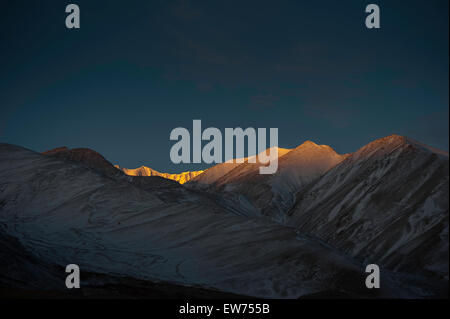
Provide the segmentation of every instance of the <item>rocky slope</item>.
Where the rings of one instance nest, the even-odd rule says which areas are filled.
[[[309,141],[279,157],[279,171],[272,176],[258,175],[259,164],[244,163],[234,167],[218,178],[209,178],[209,171],[215,173],[214,167],[186,185],[195,189],[202,189],[218,199],[231,210],[246,216],[264,216],[279,223],[297,228],[303,234],[317,238],[364,263],[377,263],[388,269],[448,280],[448,194],[449,188],[448,153],[425,145],[405,137],[394,135],[371,142],[353,154],[340,155],[328,146],[321,146]]]
[[[404,137],[395,135],[374,141],[351,155],[307,188],[297,194],[296,202],[289,212],[289,224],[296,227],[303,233],[308,233],[320,238],[361,261],[379,263],[392,270],[435,276],[448,280],[448,272],[449,162],[447,153],[430,148]]]

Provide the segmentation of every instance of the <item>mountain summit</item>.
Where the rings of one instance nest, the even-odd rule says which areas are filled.
[[[78,148],[70,149],[64,146],[43,152],[44,155],[67,160],[77,163],[79,163],[87,167],[91,168],[108,176],[117,176],[118,172],[111,163],[102,156],[102,155],[95,151],[87,148]]]
[[[144,166],[134,169],[121,168],[117,165],[115,165],[116,168],[122,170],[126,175],[133,176],[159,176],[168,179],[176,181],[181,184],[183,184],[189,181],[204,172],[202,170],[198,171],[192,171],[170,174],[172,173],[161,173],[149,167]]]
[[[324,145],[319,145],[311,141],[306,141],[294,149],[278,149],[278,171],[272,175],[263,175],[259,174],[260,163],[249,163],[248,159],[243,163],[230,162],[217,165],[209,169],[186,184],[189,188],[201,189],[211,193],[221,193],[221,199],[226,198],[227,203],[236,203],[237,207],[243,208],[242,215],[268,215],[280,221],[284,220],[284,211],[293,204],[295,193],[303,186],[307,185],[343,160],[348,155],[338,155],[331,147]]]

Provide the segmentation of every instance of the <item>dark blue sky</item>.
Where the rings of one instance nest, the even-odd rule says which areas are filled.
[[[448,1],[377,1],[161,1],[16,1],[2,1],[0,27],[1,46],[0,57],[0,141],[16,144],[39,151],[65,145],[69,147],[89,147],[98,151],[115,164],[131,168],[146,165],[158,170],[175,172],[200,168],[205,165],[175,165],[170,162],[169,151],[173,143],[169,139],[170,130],[179,126],[191,128],[193,119],[201,119],[204,127],[278,127],[280,147],[295,147],[307,139],[331,146],[341,153],[354,151],[374,139],[395,133],[409,136],[436,147],[448,150],[449,80]],[[365,29],[365,5],[375,3],[381,7],[381,30]],[[65,26],[65,5],[77,3],[81,10],[81,30],[68,30]]]

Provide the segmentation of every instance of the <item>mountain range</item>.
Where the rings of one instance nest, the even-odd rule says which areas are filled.
[[[168,179],[173,180],[181,184],[183,184],[203,173],[203,170],[197,171],[191,171],[173,174],[169,173],[161,173],[149,167],[144,166],[134,169],[121,168],[119,165],[115,165],[116,168],[122,170],[126,175],[133,176],[159,176]]]
[[[54,270],[70,263],[77,263],[83,271],[93,275],[83,284],[98,289],[108,284],[124,284],[122,278],[229,293],[245,296],[276,298],[294,298],[335,293],[348,297],[374,297],[423,298],[448,296],[448,194],[449,178],[448,153],[427,146],[403,136],[392,135],[372,142],[352,154],[338,154],[331,147],[308,141],[293,149],[278,149],[279,162],[278,171],[273,175],[259,175],[259,167],[264,164],[232,161],[216,165],[202,172],[188,172],[177,176],[158,172],[146,167],[130,170],[115,166],[94,150],[60,148],[40,154],[14,145],[0,144],[0,233],[10,248],[2,248],[1,284],[10,288],[32,290],[64,290],[64,282],[59,280]],[[376,291],[365,288],[365,264],[376,263],[382,268],[382,288]],[[43,286],[42,278],[49,281]]]

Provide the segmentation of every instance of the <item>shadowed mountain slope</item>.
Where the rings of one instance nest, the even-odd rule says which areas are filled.
[[[337,289],[357,295],[366,291],[363,285],[363,266],[321,243],[305,238],[299,238],[292,228],[282,226],[260,219],[250,219],[215,210],[209,205],[200,200],[181,203],[165,203],[159,195],[136,187],[126,181],[109,178],[79,164],[62,159],[44,155],[11,145],[0,144],[0,221],[7,236],[17,239],[25,249],[46,264],[62,266],[73,263],[78,264],[83,271],[111,276],[125,276],[154,282],[159,281],[187,286],[218,289],[227,292],[260,297],[295,298],[306,294]],[[387,280],[380,295],[416,296],[416,294],[407,287]]]
[[[430,275],[448,279],[448,270],[449,162],[447,153],[430,148],[402,136],[393,135],[370,143],[349,156],[319,179],[297,194],[295,204],[289,212],[289,225],[295,226],[302,232],[316,236],[364,262],[375,262],[393,270]]]
[[[339,155],[329,147],[306,142],[295,149],[283,152],[279,158],[279,170],[274,176],[258,175],[258,163],[233,163],[232,169],[224,169],[220,164],[197,177],[214,183],[187,183],[188,189],[177,183],[160,177],[128,176],[116,169],[102,157],[85,150],[68,152],[64,148],[58,156],[40,154],[12,145],[0,144],[0,225],[4,235],[15,240],[45,265],[61,267],[74,262],[85,271],[101,276],[100,283],[107,279],[122,276],[139,280],[213,289],[236,294],[260,297],[292,298],[323,295],[332,292],[347,296],[431,297],[441,296],[448,284],[448,155],[402,136],[391,136],[370,143],[353,154]],[[364,286],[364,265],[368,263],[378,263],[383,270],[383,288],[373,296]],[[6,278],[10,283],[19,278]]]

